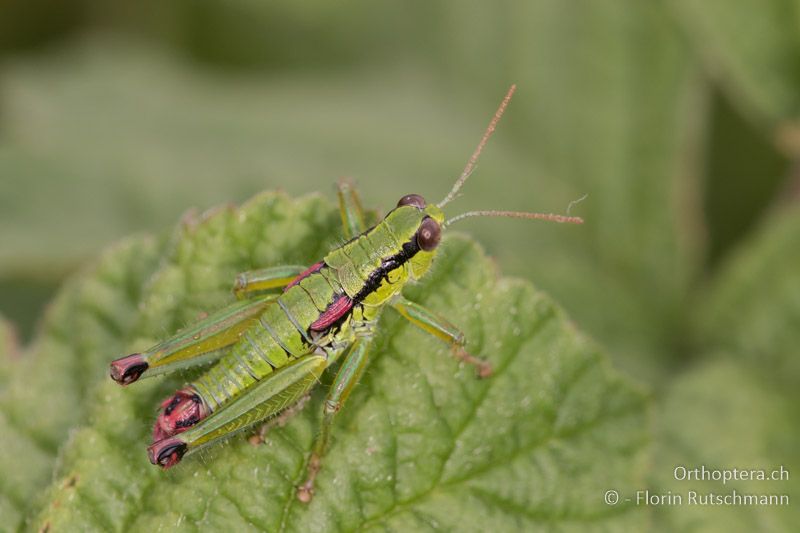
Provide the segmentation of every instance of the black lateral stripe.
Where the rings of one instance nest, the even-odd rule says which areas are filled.
[[[418,253],[420,249],[415,234],[409,241],[403,244],[400,251],[394,255],[382,260],[381,266],[374,270],[369,276],[361,290],[353,297],[354,305],[360,302],[379,287],[382,281],[388,274],[388,273],[404,264]]]

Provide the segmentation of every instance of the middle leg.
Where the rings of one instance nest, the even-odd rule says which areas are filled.
[[[391,304],[392,308],[411,323],[426,332],[446,342],[450,347],[453,354],[457,359],[474,366],[479,377],[484,378],[489,377],[492,373],[492,367],[488,361],[474,356],[467,352],[465,348],[466,340],[464,335],[457,327],[441,316],[419,304],[410,301],[402,297],[397,297]]]
[[[272,429],[276,427],[284,427],[292,417],[302,411],[311,398],[311,393],[309,391],[296,402],[283,410],[281,413],[263,423],[260,428],[247,439],[253,446],[257,446],[265,442],[267,433]]]
[[[304,503],[309,503],[313,496],[315,479],[321,468],[323,457],[329,444],[330,434],[335,418],[343,406],[355,386],[359,382],[368,362],[368,355],[373,339],[371,333],[364,333],[357,337],[345,357],[328,394],[324,403],[323,418],[320,430],[312,450],[307,467],[307,477],[304,483],[297,489],[297,498]]]
[[[337,195],[339,204],[340,214],[346,238],[350,239],[362,233],[367,229],[366,224],[366,219],[362,205],[358,194],[352,182],[346,179],[341,179],[337,184]]]

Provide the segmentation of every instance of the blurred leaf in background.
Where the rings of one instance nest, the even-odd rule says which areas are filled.
[[[682,347],[673,332],[683,329],[681,308],[699,260],[692,217],[679,217],[679,208],[697,193],[681,147],[694,139],[698,84],[690,57],[662,8],[633,2],[610,7],[592,3],[586,9],[539,1],[530,5],[510,2],[505,9],[422,7],[440,26],[418,28],[410,40],[401,21],[418,17],[411,10],[361,23],[363,43],[432,41],[433,51],[408,47],[403,55],[387,44],[387,59],[380,64],[368,58],[333,71],[298,62],[294,68],[255,70],[204,72],[158,50],[97,38],[73,49],[9,63],[3,83],[6,149],[3,158],[8,218],[3,239],[11,243],[0,264],[27,273],[29,264],[65,269],[114,236],[163,226],[191,206],[241,200],[259,189],[281,187],[295,193],[326,189],[341,174],[360,180],[368,205],[387,206],[411,190],[433,197],[444,194],[471,151],[491,110],[511,80],[522,87],[500,132],[454,210],[479,207],[558,211],[588,193],[578,210],[591,222],[580,231],[507,221],[470,222],[462,228],[475,232],[510,272],[524,273],[561,299],[579,320],[641,374],[656,369]],[[255,19],[273,16],[273,10],[243,2],[235,4]],[[238,41],[219,14],[209,32],[221,31],[234,49]],[[629,53],[644,38],[651,42],[645,53]],[[383,39],[371,39],[374,25],[386,25]],[[277,40],[260,46],[290,46],[276,34],[263,37]],[[301,10],[304,18],[325,15]]]
[[[580,228],[487,219],[465,222],[458,229],[475,235],[506,272],[528,278],[563,304],[578,325],[605,346],[617,365],[652,386],[657,401],[652,484],[666,488],[673,461],[718,460],[718,467],[796,464],[797,430],[772,438],[792,417],[793,386],[800,377],[794,358],[798,262],[795,242],[798,180],[793,171],[800,148],[797,119],[800,90],[800,9],[794,0],[610,2],[514,1],[372,2],[349,0],[333,6],[323,2],[187,1],[142,3],[78,1],[28,4],[15,0],[2,20],[0,81],[0,309],[29,340],[41,309],[63,278],[105,245],[133,232],[164,231],[188,209],[244,200],[260,190],[282,188],[295,195],[318,191],[329,194],[338,176],[355,176],[368,205],[388,210],[403,193],[416,192],[438,201],[458,175],[504,90],[514,81],[520,90],[451,214],[478,207],[563,212],[573,200],[589,195],[571,210],[588,221]],[[769,510],[740,509],[699,520],[679,508],[656,512],[655,526],[784,529],[794,517]],[[758,429],[747,444],[729,442],[750,423]],[[775,416],[758,424],[759,409],[744,409],[751,405],[776,406]]]

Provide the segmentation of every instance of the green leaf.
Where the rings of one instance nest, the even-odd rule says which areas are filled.
[[[690,0],[671,0],[674,11],[697,51],[706,64],[706,68],[727,93],[753,120],[768,128],[797,120],[800,109],[800,97],[798,91],[800,84],[800,42],[797,38],[798,18],[797,4],[792,0],[745,0],[732,4],[724,0],[709,0],[701,2]]]
[[[12,368],[21,355],[16,332],[13,326],[0,314],[0,392],[2,392]]]
[[[669,386],[658,413],[657,453],[652,475],[656,493],[669,491],[686,496],[689,490],[700,492],[789,495],[790,503],[800,497],[800,484],[794,474],[800,467],[800,421],[796,408],[800,397],[797,390],[800,368],[796,354],[800,339],[800,217],[800,210],[793,208],[772,215],[721,267],[712,284],[697,295],[695,334],[705,355],[700,364],[691,368]],[[668,530],[727,531],[791,531],[800,519],[796,506],[735,506],[695,507],[682,505],[659,508],[656,518]],[[729,483],[674,480],[673,469],[680,465],[713,469],[776,469],[783,465],[791,477],[785,481],[740,481]]]
[[[684,498],[681,505],[659,507],[656,511],[656,522],[667,531],[737,532],[762,531],[792,531],[800,521],[800,513],[794,503],[800,496],[800,487],[795,474],[800,468],[800,434],[796,431],[798,420],[795,405],[742,364],[721,355],[715,361],[704,364],[684,374],[671,385],[658,412],[658,432],[651,493],[680,495]],[[704,467],[708,470],[723,469],[763,469],[770,473],[782,467],[790,474],[788,480],[736,480],[725,483],[721,481],[676,479],[674,470],[682,465],[688,469]],[[734,490],[741,495],[787,495],[791,504],[780,506],[737,505],[689,506],[688,491],[704,494],[732,495]]]
[[[708,290],[698,294],[697,336],[706,350],[722,349],[745,361],[771,381],[783,384],[790,391],[794,390],[800,377],[800,360],[797,356],[797,348],[800,344],[800,238],[800,209],[794,208],[770,216],[762,225],[723,266]]]
[[[314,196],[295,201],[268,193],[237,209],[224,208],[200,219],[187,217],[159,254],[148,276],[110,287],[106,298],[123,292],[138,310],[102,332],[73,331],[60,322],[70,317],[67,306],[37,342],[43,369],[65,356],[47,348],[57,330],[67,343],[97,338],[107,347],[103,356],[95,352],[62,376],[64,391],[51,392],[33,380],[28,387],[52,405],[54,419],[68,412],[75,428],[62,449],[51,485],[31,526],[58,530],[249,529],[285,530],[523,529],[545,525],[582,531],[587,525],[608,530],[641,529],[647,515],[629,506],[607,507],[601,498],[610,480],[631,485],[643,482],[647,416],[645,396],[610,368],[606,358],[577,332],[558,307],[525,282],[497,277],[491,262],[474,242],[460,235],[448,235],[433,273],[408,291],[408,296],[444,313],[465,330],[470,351],[489,357],[497,373],[488,380],[477,380],[472,369],[458,366],[445,347],[387,311],[381,320],[374,360],[338,420],[313,501],[307,508],[296,501],[293,490],[304,474],[304,462],[318,426],[324,387],[317,387],[311,404],[285,427],[271,430],[264,445],[252,446],[242,434],[164,473],[148,463],[145,452],[156,404],[184,381],[181,376],[149,380],[122,389],[104,376],[109,359],[153,342],[230,299],[230,284],[236,271],[279,263],[311,263],[339,239],[337,210],[328,202]],[[91,274],[75,281],[66,294],[97,283]],[[107,259],[124,271],[131,256],[110,254]],[[73,403],[79,390],[87,412],[76,420]],[[83,307],[91,307],[104,291],[88,291]],[[6,396],[5,408],[22,410],[13,393]],[[17,517],[32,512],[17,495]],[[14,465],[3,464],[2,475]]]
[[[133,239],[119,244],[107,252],[89,272],[67,283],[49,309],[36,342],[12,361],[3,360],[0,366],[5,384],[0,390],[0,492],[0,508],[3,518],[3,527],[12,530],[22,519],[43,487],[52,480],[52,471],[58,450],[67,437],[70,429],[85,421],[88,406],[86,392],[89,385],[103,379],[106,373],[105,366],[109,353],[121,350],[132,326],[143,286],[158,256],[158,245],[151,239]]]
[[[4,392],[8,378],[19,361],[20,353],[14,328],[0,315],[0,396]],[[0,491],[0,515],[10,524],[15,524],[19,522],[21,517],[19,511],[13,501],[2,491]],[[4,439],[0,438],[0,444],[2,444]]]
[[[707,263],[711,269],[756,226],[779,196],[789,174],[790,162],[778,152],[772,139],[766,138],[756,125],[746,120],[723,94],[715,90],[709,103],[709,118],[703,207],[706,231],[707,253]]]

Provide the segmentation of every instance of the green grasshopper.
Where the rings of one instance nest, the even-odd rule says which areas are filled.
[[[238,301],[142,353],[135,353],[111,362],[110,377],[123,386],[139,379],[217,360],[207,372],[163,402],[148,451],[151,462],[166,469],[178,463],[185,456],[266,419],[298,410],[326,368],[342,360],[324,403],[322,424],[307,464],[307,480],[297,488],[297,496],[303,503],[312,500],[314,482],[327,447],[334,420],[365,370],[381,312],[388,305],[415,326],[447,343],[456,359],[475,366],[479,377],[486,378],[493,372],[489,363],[466,352],[464,334],[446,319],[402,296],[403,286],[426,275],[435,257],[444,227],[470,216],[502,216],[580,223],[580,218],[549,214],[500,211],[471,211],[446,220],[441,208],[454,199],[472,171],[483,148],[493,132],[516,88],[512,85],[450,194],[437,204],[428,204],[421,195],[408,194],[376,225],[368,229],[357,193],[346,181],[339,184],[338,197],[342,221],[349,240],[311,266],[282,266],[241,273],[236,278],[233,289]]]

